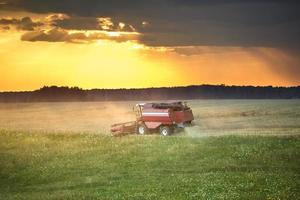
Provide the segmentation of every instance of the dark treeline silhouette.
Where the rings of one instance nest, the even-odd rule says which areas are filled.
[[[45,86],[36,91],[14,92],[0,92],[0,102],[41,102],[72,101],[113,101],[136,100],[152,100],[198,99],[300,99],[300,86],[296,87],[276,87],[268,86],[264,87],[244,86],[207,85],[199,85],[197,86],[175,87],[147,88],[143,89],[98,89],[84,90],[77,87],[71,87]]]

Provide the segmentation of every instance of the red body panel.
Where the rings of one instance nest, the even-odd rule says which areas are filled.
[[[194,119],[193,115],[192,110],[188,109],[189,110],[179,111],[174,111],[173,113],[175,122],[178,123],[191,122],[193,119],[194,121]]]
[[[144,108],[141,113],[141,121],[143,121],[147,127],[147,128],[152,129],[158,128],[161,125],[165,125],[178,124],[192,121],[194,119],[192,111],[189,109],[184,110],[180,111],[175,111],[171,109],[162,109],[148,108]]]
[[[161,124],[162,126],[162,122],[144,122],[148,129],[155,129],[159,127]]]
[[[173,118],[171,114],[170,109],[158,109],[148,108],[144,108],[142,111],[141,116],[142,114],[142,121],[147,122],[161,122],[163,124],[172,124],[173,122]]]

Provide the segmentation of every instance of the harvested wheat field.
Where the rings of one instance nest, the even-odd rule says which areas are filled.
[[[243,135],[291,135],[300,134],[300,100],[189,100],[188,103],[192,109],[195,117],[194,126],[177,136],[191,136],[230,135],[234,134]],[[135,115],[132,108],[138,102],[69,102],[47,103],[0,103],[0,129],[7,130],[23,130],[31,132],[75,132],[79,133],[86,132],[97,134],[109,135],[109,128],[111,124],[121,122],[131,121],[135,119]]]

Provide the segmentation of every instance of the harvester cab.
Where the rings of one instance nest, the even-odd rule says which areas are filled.
[[[137,121],[141,120],[142,116],[142,109],[144,105],[144,103],[138,103],[140,104],[136,104],[133,108],[133,110],[135,113]]]

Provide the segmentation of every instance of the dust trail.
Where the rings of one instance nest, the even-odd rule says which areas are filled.
[[[191,137],[203,137],[208,136],[207,134],[202,131],[201,130],[199,126],[195,125],[190,127],[185,127],[183,131],[184,135],[184,136]]]
[[[195,118],[193,127],[186,127],[182,133],[183,136],[190,137],[220,136],[225,135],[291,135],[300,134],[300,102],[296,100],[198,100],[196,101],[190,101],[190,106],[193,110],[194,116]]]
[[[108,133],[111,124],[121,122],[134,120],[135,116],[132,110],[132,106],[136,103],[132,102],[62,102],[58,103],[32,103],[0,104],[0,129],[11,130],[36,131],[46,131],[79,132],[85,132]]]
[[[105,104],[105,109],[103,110],[103,114],[105,117],[98,123],[102,123],[103,127],[108,131],[111,124],[118,123],[133,121],[135,120],[135,114],[133,110],[134,103],[131,102],[126,105],[125,105],[121,103],[111,102],[109,102]]]

